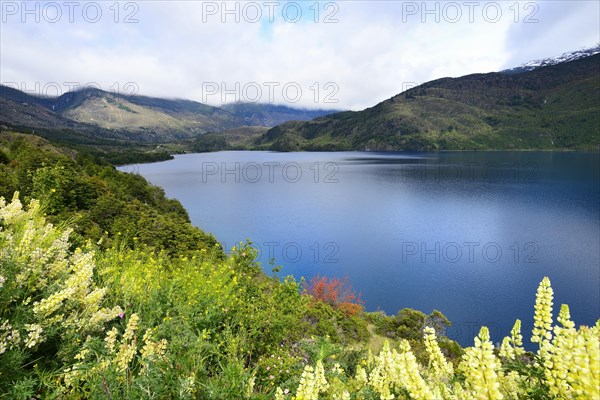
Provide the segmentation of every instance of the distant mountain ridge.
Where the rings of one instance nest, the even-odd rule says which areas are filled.
[[[316,109],[316,110],[297,108],[281,105],[258,103],[253,103],[235,102],[237,103],[224,104],[221,108],[232,113],[242,119],[245,125],[252,126],[272,127],[293,120],[309,120],[342,111],[340,110],[332,110]]]
[[[169,141],[189,137],[209,131],[230,129],[242,125],[238,117],[222,109],[187,100],[171,100],[139,96],[132,96],[106,92],[96,88],[86,88],[54,97],[33,96],[7,86],[0,86],[0,123],[20,127],[47,129],[69,129],[83,133],[89,133],[101,138],[115,138],[147,142]]]
[[[538,66],[530,70],[469,75],[457,78],[442,78],[414,87],[363,111],[338,113],[303,122],[287,122],[271,129],[255,141],[256,148],[283,151],[316,150],[373,150],[382,151],[419,150],[562,149],[597,150],[600,142],[600,54],[567,57],[565,61]]]
[[[62,130],[66,129],[89,134],[104,139],[119,139],[146,142],[166,142],[194,137],[209,132],[218,132],[227,131],[245,126],[264,126],[271,127],[290,120],[307,120],[332,112],[324,110],[309,110],[266,104],[237,103],[220,107],[215,107],[190,100],[157,98],[153,97],[112,93],[89,87],[54,97],[34,96],[8,86],[0,85],[0,123],[15,127]]]

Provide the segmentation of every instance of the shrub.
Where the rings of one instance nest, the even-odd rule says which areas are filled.
[[[348,315],[355,315],[363,310],[363,305],[359,293],[358,295],[353,291],[351,286],[347,277],[343,279],[335,278],[329,278],[322,276],[315,275],[305,287],[305,292],[313,297],[317,300],[330,304]]]

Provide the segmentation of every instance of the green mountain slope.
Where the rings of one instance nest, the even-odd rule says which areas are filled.
[[[545,67],[517,74],[492,73],[470,75],[458,78],[445,78],[429,82],[401,93],[371,108],[358,112],[342,112],[304,122],[288,122],[273,128],[256,141],[257,148],[286,151],[303,150],[428,150],[497,149],[596,149],[600,140],[600,54],[574,61]]]

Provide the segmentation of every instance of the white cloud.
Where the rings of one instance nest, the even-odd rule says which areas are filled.
[[[234,91],[238,82],[240,90],[226,97],[227,101],[248,99],[241,90],[245,86],[253,97],[256,86],[262,89],[261,101],[270,101],[269,82],[277,82],[274,92],[276,102],[286,103],[282,88],[286,84],[290,85],[289,96],[295,96],[292,83],[302,88],[302,95],[295,105],[308,107],[359,109],[371,106],[398,93],[413,82],[420,83],[437,78],[498,70],[534,58],[554,55],[573,48],[595,44],[598,32],[598,20],[590,16],[598,7],[596,2],[538,2],[540,24],[522,24],[526,1],[519,3],[519,21],[515,22],[514,2],[479,3],[474,9],[462,2],[428,2],[425,10],[422,2],[364,1],[319,3],[319,22],[315,23],[314,2],[278,3],[272,23],[267,20],[269,9],[266,2],[257,1],[264,20],[256,23],[244,22],[245,17],[253,17],[256,6],[238,2],[240,23],[234,21],[235,15],[223,14],[222,2],[120,2],[118,17],[111,1],[100,3],[103,15],[96,24],[86,21],[81,11],[74,13],[74,23],[69,22],[67,13],[58,23],[48,23],[42,14],[39,24],[28,14],[23,24],[20,15],[10,15],[4,4],[13,3],[20,7],[21,2],[2,2],[3,11],[0,42],[1,53],[0,64],[1,82],[21,82],[31,89],[35,83],[96,82],[105,90],[114,90],[116,82],[121,88],[127,82],[136,82],[142,95],[188,98],[216,105],[223,99],[220,94],[208,95],[206,89],[215,84]],[[296,4],[302,5],[302,18],[296,23],[289,22]],[[335,87],[325,85],[332,82],[340,89],[333,96],[339,103],[324,103],[327,95],[333,95]],[[122,20],[133,11],[139,23],[125,24]],[[323,18],[333,12],[338,23],[323,23]],[[494,23],[496,5],[501,5],[501,17]],[[285,16],[282,12],[286,6],[290,13]],[[237,3],[228,2],[228,10]],[[47,2],[37,2],[42,9]]]

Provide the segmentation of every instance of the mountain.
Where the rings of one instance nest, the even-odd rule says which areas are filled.
[[[47,138],[64,141],[97,145],[120,142],[162,143],[195,138],[207,133],[212,134],[204,139],[200,138],[199,143],[209,143],[215,140],[229,148],[236,147],[247,139],[256,137],[267,129],[251,129],[251,127],[271,127],[292,120],[308,120],[334,112],[325,110],[310,110],[270,104],[234,103],[219,107],[214,107],[193,101],[180,99],[168,99],[110,93],[94,88],[86,88],[54,97],[34,96],[11,87],[0,85],[0,124],[27,131],[35,131]],[[224,138],[217,137],[222,131]],[[206,147],[200,144],[194,147]]]
[[[313,110],[294,108],[282,105],[267,104],[259,103],[249,103],[237,102],[224,105],[221,108],[233,114],[239,118],[248,126],[262,126],[271,127],[293,120],[310,120],[322,116],[341,111],[339,110]]]
[[[0,100],[2,104],[0,115],[0,122],[11,125],[44,128],[66,128],[85,132],[92,131],[103,137],[127,138],[142,141],[164,142],[193,136],[210,131],[223,130],[241,126],[241,121],[234,115],[224,110],[189,100],[165,99],[140,96],[132,96],[107,92],[94,88],[86,88],[73,92],[69,92],[55,98],[32,96],[6,86],[0,86]]]
[[[546,66],[555,65],[561,63],[573,61],[600,53],[600,43],[598,45],[592,48],[579,50],[568,52],[556,57],[530,61],[517,67],[501,71],[502,73],[509,74],[521,73],[534,70],[535,69]]]
[[[515,149],[597,149],[600,141],[600,53],[582,58],[537,68],[525,72],[476,74],[455,78],[444,78],[432,81],[410,89],[363,111],[338,113],[303,122],[287,122],[269,130],[255,142],[256,148],[284,151],[309,150],[379,150],[384,151],[407,150]]]

